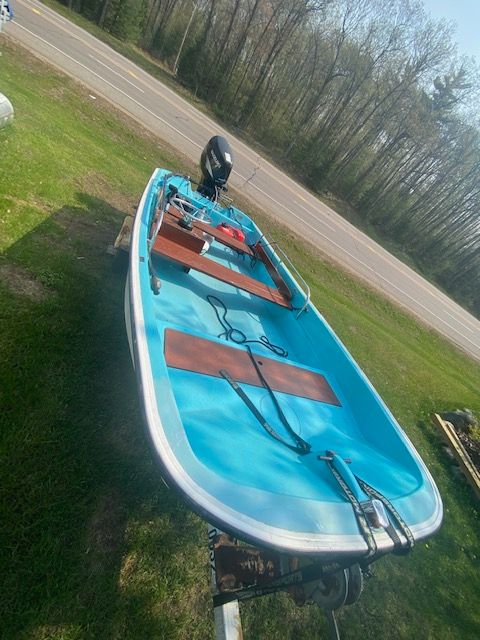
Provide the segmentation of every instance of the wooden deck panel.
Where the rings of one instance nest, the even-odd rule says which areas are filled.
[[[221,378],[220,369],[225,369],[233,379],[239,382],[261,387],[262,383],[247,352],[233,347],[172,329],[165,329],[165,357],[167,365],[174,368],[195,372]],[[338,406],[342,405],[326,378],[322,375],[289,363],[284,363],[265,357],[254,354],[255,359],[268,383],[273,390]]]
[[[262,245],[259,241],[254,247],[257,255],[263,262],[270,276],[278,289],[287,300],[292,300],[292,294],[288,286],[285,282],[278,269],[274,264]]]

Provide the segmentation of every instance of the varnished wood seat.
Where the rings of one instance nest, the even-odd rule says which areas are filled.
[[[181,244],[178,240],[181,235],[174,240],[159,234],[153,248],[153,252],[165,257],[179,264],[188,269],[193,269],[231,285],[268,301],[287,308],[291,308],[290,302],[279,290],[222,265]]]

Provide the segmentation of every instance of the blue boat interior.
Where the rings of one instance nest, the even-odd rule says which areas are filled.
[[[247,246],[260,241],[292,294],[287,306],[283,306],[176,261],[157,252],[152,252],[152,265],[161,280],[159,295],[152,295],[147,269],[143,269],[141,286],[152,371],[159,390],[159,409],[167,438],[181,463],[192,478],[216,499],[260,522],[292,531],[358,534],[356,521],[327,465],[317,458],[329,449],[351,462],[351,470],[391,500],[410,524],[421,523],[430,517],[435,507],[428,480],[403,433],[366,378],[323,318],[313,306],[284,259],[264,237],[252,220],[235,207],[220,207],[192,190],[190,182],[181,178],[171,178],[181,197],[207,213],[213,229],[223,222],[243,232]],[[155,354],[165,350],[166,331],[175,330],[183,334],[188,351],[189,336],[206,340],[214,353],[216,345],[227,344],[233,349],[245,352],[245,345],[226,342],[225,330],[218,318],[226,317],[228,323],[246,337],[257,359],[268,358],[281,365],[292,365],[324,377],[338,400],[336,404],[302,396],[301,382],[296,382],[294,369],[288,369],[289,391],[274,391],[275,395],[293,430],[312,447],[305,456],[293,451],[267,433],[226,379],[199,371],[194,352],[190,369],[170,366]],[[277,285],[264,262],[211,238],[201,258],[276,289]],[[284,440],[293,443],[267,390],[261,384],[239,384],[267,421]],[[143,215],[141,242],[146,245],[163,173],[160,169],[151,185]],[[285,350],[285,356],[272,352],[259,342],[262,336]],[[224,366],[218,360],[218,372]]]

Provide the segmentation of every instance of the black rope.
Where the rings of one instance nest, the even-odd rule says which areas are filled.
[[[232,326],[226,318],[228,310],[224,303],[218,298],[212,295],[207,295],[207,300],[214,310],[219,322],[225,330],[217,336],[220,338],[225,337],[226,341],[231,341],[237,344],[260,344],[274,353],[278,356],[287,357],[288,353],[283,347],[272,344],[268,338],[264,335],[260,336],[260,340],[251,339],[247,339],[247,336],[239,329]],[[223,314],[221,315],[215,303],[222,308]]]
[[[285,426],[288,425],[287,429],[297,443],[297,445],[293,445],[289,443],[276,432],[274,428],[270,425],[245,392],[240,386],[236,380],[234,380],[226,370],[223,369],[218,372],[227,381],[253,414],[261,425],[270,436],[284,445],[296,453],[303,455],[310,452],[310,445],[301,439],[293,430],[287,422]],[[279,416],[283,416],[282,423],[285,417],[280,409]],[[278,402],[276,403],[277,410],[279,408]]]
[[[251,351],[250,347],[246,345],[247,350],[259,378],[263,385],[267,390],[275,406],[278,415],[282,423],[290,435],[295,441],[297,444],[298,449],[300,449],[302,453],[309,453],[311,449],[311,445],[300,437],[293,429],[287,419],[273,391],[264,376],[254,356]]]

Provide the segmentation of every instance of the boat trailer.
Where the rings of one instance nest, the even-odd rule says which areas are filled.
[[[239,603],[255,598],[283,591],[291,597],[296,605],[315,604],[321,608],[325,615],[328,624],[331,640],[341,640],[335,612],[343,606],[356,603],[362,593],[364,578],[371,575],[370,571],[356,563],[352,565],[351,561],[321,563],[305,558],[290,557],[273,550],[263,549],[241,543],[236,539],[212,525],[208,525],[208,541],[216,640],[243,640]]]

